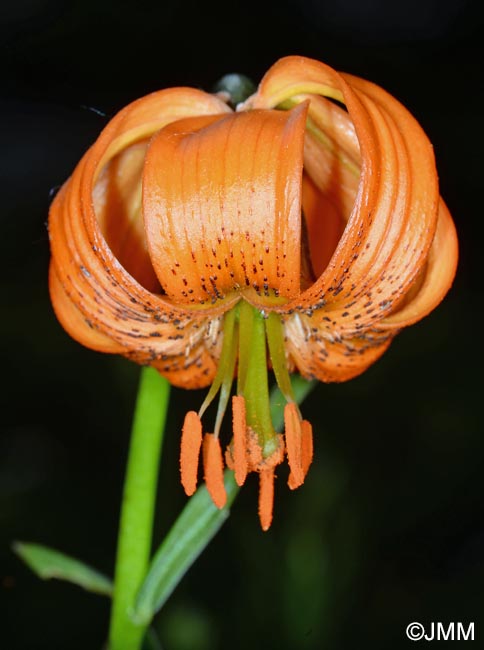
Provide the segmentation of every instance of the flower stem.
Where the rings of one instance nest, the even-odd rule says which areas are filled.
[[[147,626],[135,624],[130,617],[139,588],[146,574],[150,557],[160,455],[169,398],[169,383],[153,368],[143,368],[141,375],[136,404],[124,487],[118,539],[113,599],[109,637],[109,650],[138,650],[141,646]]]

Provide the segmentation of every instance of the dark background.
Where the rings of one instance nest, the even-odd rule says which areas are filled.
[[[126,103],[153,90],[176,84],[210,88],[225,72],[242,71],[257,81],[276,59],[287,54],[307,55],[381,84],[412,110],[434,143],[442,189],[460,232],[461,258],[457,279],[447,299],[428,319],[400,334],[384,358],[359,378],[343,385],[319,385],[303,408],[316,430],[316,459],[304,486],[293,494],[285,486],[282,474],[277,486],[275,520],[269,533],[262,534],[256,517],[256,481],[251,479],[236,501],[228,523],[176,591],[156,622],[166,650],[271,649],[289,650],[411,647],[404,630],[409,622],[475,622],[477,647],[484,647],[484,443],[482,435],[480,224],[482,218],[483,86],[483,30],[478,0],[343,1],[285,0],[278,2],[160,2],[26,0],[3,3],[0,10],[1,252],[2,436],[0,442],[0,647],[8,649],[100,649],[106,637],[109,601],[60,582],[42,583],[13,556],[8,546],[15,538],[57,546],[111,574],[121,487],[138,369],[126,361],[85,350],[69,339],[55,320],[49,303],[46,281],[49,252],[45,226],[51,190],[63,182],[109,118]],[[178,481],[178,434],[184,410],[200,405],[201,393],[174,392],[163,456],[156,538],[158,542],[186,501]]]

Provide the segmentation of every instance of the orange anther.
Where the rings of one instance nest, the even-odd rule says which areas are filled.
[[[215,505],[219,508],[223,508],[226,502],[226,493],[224,484],[223,465],[222,453],[219,440],[215,435],[207,433],[203,439],[203,458],[204,476],[207,489]]]
[[[302,454],[302,465],[304,474],[304,478],[305,477],[312,462],[313,456],[313,439],[312,426],[309,421],[303,420],[301,424],[302,434],[302,446],[301,450]]]
[[[247,429],[245,403],[243,396],[233,396],[232,401],[233,425],[233,459],[234,471],[236,483],[240,486],[244,485],[248,470],[248,452]]]
[[[292,490],[298,487],[304,482],[305,473],[303,469],[302,452],[302,430],[300,417],[295,403],[289,403],[285,405],[284,413],[285,435],[288,461],[291,471],[289,485]]]
[[[291,489],[295,489],[301,485],[305,478],[312,461],[313,455],[313,444],[312,427],[309,421],[303,420],[301,423],[301,429],[302,435],[301,454],[303,477],[303,481],[297,482],[292,471],[289,476],[288,485]]]
[[[180,459],[181,481],[186,494],[190,496],[195,492],[197,484],[199,453],[202,442],[202,426],[201,421],[197,413],[193,411],[190,411],[186,414],[182,430]]]
[[[260,471],[259,476],[259,515],[261,526],[263,531],[267,531],[272,523],[274,494],[274,466]]]

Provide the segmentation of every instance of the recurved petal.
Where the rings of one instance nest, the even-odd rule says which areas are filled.
[[[161,323],[157,320],[149,338],[143,337],[134,325],[131,333],[128,346],[120,344],[99,330],[99,322],[96,317],[91,320],[76,305],[83,306],[85,295],[77,289],[77,298],[73,299],[67,295],[57,276],[55,265],[51,263],[49,274],[49,289],[55,313],[60,323],[70,336],[83,345],[99,352],[122,354],[136,362],[145,365],[152,365],[174,385],[190,389],[203,388],[211,384],[215,375],[220,354],[219,325],[218,318],[200,323],[194,320]],[[92,317],[93,312],[88,309],[87,313]]]
[[[49,227],[55,280],[51,284],[56,310],[64,315],[63,320],[87,346],[109,348],[106,338],[113,340],[112,351],[118,351],[142,363],[151,363],[193,348],[204,332],[203,322],[209,314],[192,313],[173,305],[162,295],[153,292],[153,274],[148,278],[143,236],[136,213],[136,203],[140,188],[136,178],[143,153],[143,142],[155,131],[175,119],[193,114],[227,113],[231,110],[222,102],[213,96],[192,89],[171,89],[153,94],[134,103],[123,110],[112,120],[78,165],[72,176],[55,198],[50,210]],[[123,234],[110,235],[116,214],[120,214]],[[117,194],[117,210],[107,205],[114,190]],[[132,251],[122,239],[133,237]],[[188,374],[190,369],[180,367],[180,372]],[[88,323],[92,325],[96,335],[91,334]],[[73,302],[73,309],[68,309],[67,301]],[[210,315],[217,318],[216,309]],[[130,264],[141,267],[136,271]],[[212,371],[205,366],[206,375]]]
[[[400,308],[422,272],[435,235],[439,200],[436,169],[431,145],[417,122],[400,103],[379,87],[351,75],[339,74],[321,63],[300,57],[287,57],[271,68],[262,81],[257,93],[246,102],[248,107],[272,107],[288,101],[295,102],[311,93],[337,99],[345,103],[358,140],[361,157],[361,172],[357,186],[351,187],[351,177],[347,176],[348,198],[354,193],[354,203],[347,225],[328,265],[312,286],[280,310],[322,308],[343,336],[357,336],[362,329],[371,327]],[[315,146],[318,139],[308,125],[306,144],[305,169],[320,190],[325,192],[330,175],[317,159],[330,160],[323,141],[319,147]],[[308,116],[324,136],[336,137],[337,130],[323,120],[319,100],[310,104]],[[434,283],[432,287],[441,297],[450,284],[453,274],[449,272],[441,274],[439,290]],[[342,158],[333,157],[333,174],[342,176],[346,166]],[[346,147],[351,144],[351,138],[341,138]],[[413,320],[426,314],[415,312]],[[435,297],[427,303],[436,303],[441,298]]]
[[[333,302],[333,316],[341,317],[342,331],[356,333],[362,326],[375,324],[399,305],[416,280],[425,264],[436,230],[439,199],[437,177],[432,146],[416,121],[401,104],[379,87],[360,79],[344,75],[369,115],[378,151],[364,147],[360,136],[363,163],[358,196],[347,230],[354,229],[352,219],[359,212],[360,197],[368,198],[369,220],[366,229],[359,237],[355,253],[344,246],[336,250],[333,262],[339,264],[340,270],[334,274],[332,295],[327,302]],[[377,174],[377,183],[367,172],[368,165]],[[377,191],[371,195],[368,191],[371,186]],[[349,262],[349,267],[340,268]]]
[[[263,78],[256,93],[243,104],[237,107],[237,110],[244,110],[256,108],[272,108],[300,94],[308,93],[330,97],[339,101],[343,101],[343,96],[338,84],[338,74],[330,67],[315,60],[298,56],[289,56],[280,59],[270,68]]]
[[[168,296],[178,303],[189,305],[223,298],[235,290],[254,290],[259,296],[278,294],[287,298],[297,295],[300,288],[301,188],[303,144],[306,106],[302,105],[289,112],[275,111],[257,111],[220,117],[191,118],[174,123],[157,133],[148,148],[143,177],[143,210],[150,255],[160,283]]]
[[[312,178],[305,174],[303,178],[302,206],[308,235],[307,240],[312,268],[317,277],[323,272],[329,263],[346,225],[341,204],[333,195],[322,192],[316,185]]]
[[[311,100],[305,146],[304,169],[327,200],[331,201],[338,210],[342,219],[346,223],[351,215],[358,189],[361,165],[359,146],[353,124],[347,112],[322,97],[313,97]]]
[[[118,154],[104,166],[96,182],[93,192],[94,208],[101,231],[113,255],[138,283],[151,292],[160,293],[160,285],[153,269],[147,248],[141,211],[141,175],[148,141],[142,141],[129,146]]]
[[[398,329],[413,324],[430,313],[443,299],[451,285],[456,272],[458,257],[458,246],[457,235],[453,221],[445,203],[441,198],[439,209],[439,216],[436,233],[428,257],[422,280],[408,294],[403,305],[388,317],[376,324],[376,328],[382,330],[389,330]]]
[[[133,102],[120,111],[108,124],[94,145],[95,151],[96,165],[100,169],[107,160],[113,158],[117,153],[133,143],[151,137],[154,133],[170,123],[183,118],[198,115],[207,115],[231,113],[231,109],[220,99],[215,95],[209,94],[199,90],[185,87],[179,87],[166,89],[152,93]]]
[[[49,269],[49,290],[53,307],[57,318],[68,334],[75,340],[81,344],[89,348],[100,352],[111,353],[122,353],[123,347],[112,339],[96,330],[91,322],[82,313],[77,307],[75,303],[66,292],[58,277],[54,264],[51,262]]]
[[[317,379],[324,382],[342,382],[354,378],[363,372],[379,358],[386,350],[390,344],[394,334],[372,330],[353,337],[342,337],[333,324],[333,331],[329,332],[323,328],[317,314],[312,317],[301,314],[295,314],[284,320],[284,328],[287,354],[289,363],[294,365],[302,376],[308,379]]]
[[[209,332],[205,328],[204,338],[200,339],[197,344],[190,348],[190,333],[193,333],[193,328],[188,327],[188,338],[183,338],[180,342],[183,346],[187,346],[186,351],[178,354],[157,354],[155,360],[146,353],[144,363],[148,363],[154,367],[169,380],[172,385],[188,389],[205,388],[212,383],[216,373],[220,354],[219,345],[209,346],[205,337],[209,336]],[[138,355],[130,357],[139,362],[143,362]]]

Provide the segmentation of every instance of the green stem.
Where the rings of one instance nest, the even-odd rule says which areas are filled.
[[[153,368],[144,368],[142,371],[135,410],[124,489],[117,548],[114,588],[109,637],[109,650],[138,650],[141,646],[147,626],[135,624],[130,617],[139,588],[146,574],[149,563],[152,540],[152,532],[160,455],[169,397],[169,383]]]

